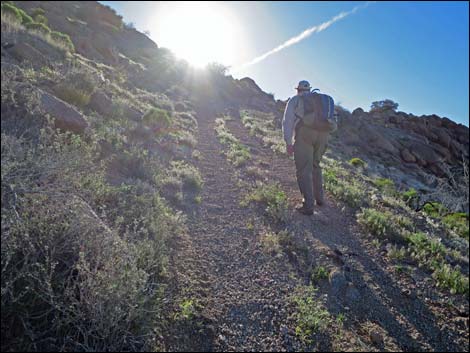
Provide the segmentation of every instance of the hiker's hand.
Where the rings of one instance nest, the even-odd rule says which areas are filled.
[[[287,154],[290,156],[292,156],[294,153],[294,146],[292,145],[287,145],[286,150],[287,150]]]

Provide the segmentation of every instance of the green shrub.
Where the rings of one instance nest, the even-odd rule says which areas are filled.
[[[63,32],[52,31],[50,34],[52,40],[56,42],[60,45],[66,47],[70,52],[74,52],[75,48],[73,43],[69,35],[62,33]]]
[[[1,5],[1,11],[2,15],[6,15],[11,17],[15,19],[19,22],[22,22],[22,17],[19,10],[16,6],[13,5],[8,3],[2,2]]]
[[[151,108],[143,115],[142,120],[146,125],[152,127],[159,134],[163,132],[161,131],[168,128],[171,126],[172,120],[170,116],[167,111],[159,108],[155,107]]]
[[[251,159],[251,156],[249,148],[239,143],[235,143],[237,144],[231,144],[229,149],[227,152],[227,157],[236,167],[241,166],[245,164],[247,160]]]
[[[200,191],[203,185],[203,181],[199,171],[197,168],[182,161],[172,161],[170,165],[171,166],[170,173],[180,178],[183,182],[183,186],[193,190]]]
[[[363,168],[367,166],[366,162],[359,158],[355,157],[356,158],[353,158],[348,162],[352,165],[356,167],[361,167]]]
[[[414,204],[418,198],[419,197],[417,192],[414,188],[410,188],[410,189],[402,193],[401,196],[402,198],[408,206],[413,207]]]
[[[461,237],[468,240],[469,238],[469,224],[468,215],[465,213],[452,213],[447,215],[442,218],[442,222],[448,227],[453,230]]]
[[[433,274],[433,278],[437,281],[437,286],[450,289],[452,294],[469,294],[469,280],[466,276],[461,273],[459,268],[457,267],[452,268],[449,264],[443,264],[437,268]]]
[[[25,26],[28,30],[38,32],[45,35],[50,35],[51,33],[51,31],[49,27],[43,23],[29,22],[31,23],[27,23]]]
[[[63,83],[58,85],[54,88],[54,92],[57,97],[77,107],[83,108],[88,105],[91,97],[91,93],[78,89],[65,83]]]
[[[296,311],[295,315],[296,321],[296,327],[295,331],[297,336],[304,342],[310,343],[312,335],[321,331],[325,330],[332,321],[331,316],[326,308],[323,299],[317,297],[317,289],[311,285],[307,287],[302,287],[297,289],[292,299],[296,306]]]
[[[374,180],[374,184],[387,195],[394,195],[396,192],[395,185],[393,181],[393,180],[386,178],[379,178]]]
[[[410,227],[412,224],[411,220],[410,220],[405,217],[395,215],[389,211],[382,211],[371,208],[363,208],[357,215],[357,221],[361,224],[370,232],[374,235],[378,236],[382,239],[388,239],[401,242],[403,239],[403,233],[406,227]]]
[[[274,184],[264,185],[264,184],[254,189],[251,193],[246,196],[242,202],[242,205],[246,205],[251,202],[254,202],[265,205],[265,211],[268,216],[277,221],[282,222],[287,220],[287,213],[288,205],[287,196],[278,184]]]
[[[48,20],[44,15],[38,14],[33,16],[34,22],[39,23],[41,23],[47,26],[48,24]]]
[[[19,14],[20,12],[21,20],[22,24],[25,25],[30,24],[30,23],[34,22],[31,16],[30,16],[23,10],[19,8],[18,7]]]
[[[39,15],[44,16],[45,16],[45,10],[41,8],[36,8],[32,10],[32,16],[33,18]]]
[[[311,279],[313,283],[317,283],[323,279],[327,279],[329,276],[329,274],[326,268],[322,266],[318,266],[314,268],[311,275]]]
[[[366,195],[364,185],[355,179],[344,177],[338,177],[337,174],[338,170],[334,168],[325,168],[323,174],[325,188],[338,199],[344,202],[350,206],[354,208],[361,206],[366,202]]]
[[[439,218],[443,215],[448,212],[444,205],[438,202],[427,202],[423,207],[423,212],[430,216],[435,218]]]
[[[438,240],[430,238],[429,236],[421,232],[409,234],[406,238],[410,245],[409,250],[412,257],[417,260],[419,265],[434,270],[439,267],[445,256],[447,252],[445,247]]]

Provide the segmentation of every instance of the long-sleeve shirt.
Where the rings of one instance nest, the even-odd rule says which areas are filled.
[[[289,99],[286,105],[282,123],[282,127],[284,139],[287,145],[292,145],[292,141],[295,133],[295,128],[299,120],[296,114],[301,108],[302,102],[298,94]]]

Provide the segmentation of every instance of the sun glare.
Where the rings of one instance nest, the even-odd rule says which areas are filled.
[[[187,2],[171,2],[163,3],[158,11],[151,33],[159,46],[169,48],[177,56],[188,61],[192,66],[201,67],[211,62],[218,62],[228,66],[236,60],[237,48],[240,38],[236,19],[223,3],[211,2],[201,2],[189,1]]]

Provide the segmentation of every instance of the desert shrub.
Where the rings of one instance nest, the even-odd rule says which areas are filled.
[[[468,240],[469,238],[469,219],[467,213],[453,213],[446,215],[442,218],[442,222],[449,228],[453,230],[461,237]]]
[[[419,265],[434,270],[441,265],[442,261],[447,253],[445,247],[439,240],[431,238],[426,234],[421,232],[412,233],[407,236],[406,239],[409,243],[409,251],[412,257],[417,261]]]
[[[441,203],[437,202],[428,202],[422,207],[423,212],[432,217],[437,218],[441,217],[443,215],[448,212],[446,208]]]
[[[74,44],[70,38],[70,36],[64,33],[55,31],[52,31],[50,34],[52,40],[56,42],[61,46],[62,46],[66,47],[69,51],[74,52],[75,50]]]
[[[401,197],[405,202],[408,206],[413,207],[413,205],[415,205],[419,197],[418,193],[417,192],[414,188],[410,188],[410,189],[406,191],[401,194]]]
[[[8,16],[11,18],[15,19],[19,22],[23,21],[22,20],[22,17],[19,10],[16,6],[13,5],[8,3],[2,2],[1,5],[1,11],[2,15]]]
[[[131,185],[110,186],[105,182],[103,166],[99,163],[97,144],[70,133],[58,133],[49,127],[43,128],[37,141],[6,135],[2,125],[1,151],[2,157],[1,179],[2,211],[1,229],[2,287],[1,307],[2,315],[2,351],[19,350],[69,351],[84,350],[150,350],[161,304],[162,280],[166,266],[166,239],[177,231],[181,221],[167,207],[152,185],[138,181]]]
[[[229,149],[227,152],[227,157],[230,162],[234,165],[238,167],[244,165],[250,158],[251,160],[251,156],[249,148],[245,146],[240,143],[235,143],[230,145]]]
[[[267,216],[274,220],[279,222],[283,222],[287,220],[287,216],[288,204],[287,197],[285,193],[278,184],[271,184],[267,185],[263,184],[255,188],[252,192],[245,196],[244,200],[242,201],[242,205],[246,205],[251,202],[255,202],[264,206]]]
[[[31,23],[27,23],[25,26],[28,30],[38,32],[44,35],[48,35],[51,33],[51,29],[46,25],[44,23],[30,22]]]
[[[357,215],[358,222],[362,225],[372,234],[377,236],[382,239],[386,239],[401,242],[404,240],[404,231],[409,229],[413,226],[411,220],[403,216],[397,216],[389,211],[382,211],[371,208],[363,208]]]
[[[438,287],[448,288],[452,294],[466,294],[468,297],[469,291],[469,281],[468,276],[463,275],[458,267],[452,267],[448,264],[444,264],[437,268],[433,274],[433,277],[436,281]]]
[[[365,162],[361,159],[356,157],[354,158],[353,158],[348,162],[352,165],[356,167],[363,167],[363,168],[367,166],[366,162]]]
[[[34,22],[39,23],[41,23],[47,26],[48,24],[48,20],[44,15],[40,14],[35,14],[37,15],[33,15]]]
[[[298,288],[292,297],[292,300],[296,306],[295,318],[297,323],[295,331],[297,336],[303,341],[309,343],[313,335],[326,329],[332,320],[331,316],[325,306],[325,303],[323,299],[317,296],[317,289],[313,286],[306,287],[302,287]]]
[[[9,2],[2,2],[1,4],[1,8],[2,14],[7,14],[17,19],[24,25],[26,25],[33,22],[33,21],[32,17],[28,15],[25,11],[15,6],[13,3]]]
[[[163,129],[169,128],[172,122],[171,118],[167,111],[162,109],[154,107],[150,109],[143,115],[142,120],[146,125],[151,127],[158,132]]]
[[[362,205],[366,202],[366,195],[364,185],[355,179],[347,179],[346,177],[337,175],[340,171],[334,168],[325,168],[323,174],[325,188],[338,199],[344,202],[350,206],[354,208],[358,207]]]
[[[82,90],[76,88],[67,84],[60,84],[55,87],[54,92],[57,97],[73,105],[78,107],[83,108],[88,105],[91,97],[91,94]]]
[[[40,16],[45,16],[45,10],[41,8],[35,8],[32,11],[32,15],[34,19],[35,16],[42,15]]]
[[[327,269],[323,266],[317,266],[312,270],[311,279],[313,283],[317,283],[324,279],[326,279],[329,277],[329,273]]]
[[[169,173],[179,178],[182,182],[184,187],[189,189],[198,191],[202,189],[203,181],[201,176],[199,170],[195,167],[182,161],[172,161],[170,164],[170,168]]]
[[[93,93],[96,87],[96,79],[94,78],[92,73],[80,68],[74,68],[65,72],[62,81],[57,84],[54,88],[54,94],[61,99],[69,103],[78,107],[83,108],[88,104]]]
[[[378,178],[374,180],[374,184],[387,195],[394,195],[396,192],[395,185],[393,181],[393,180],[386,178]]]

